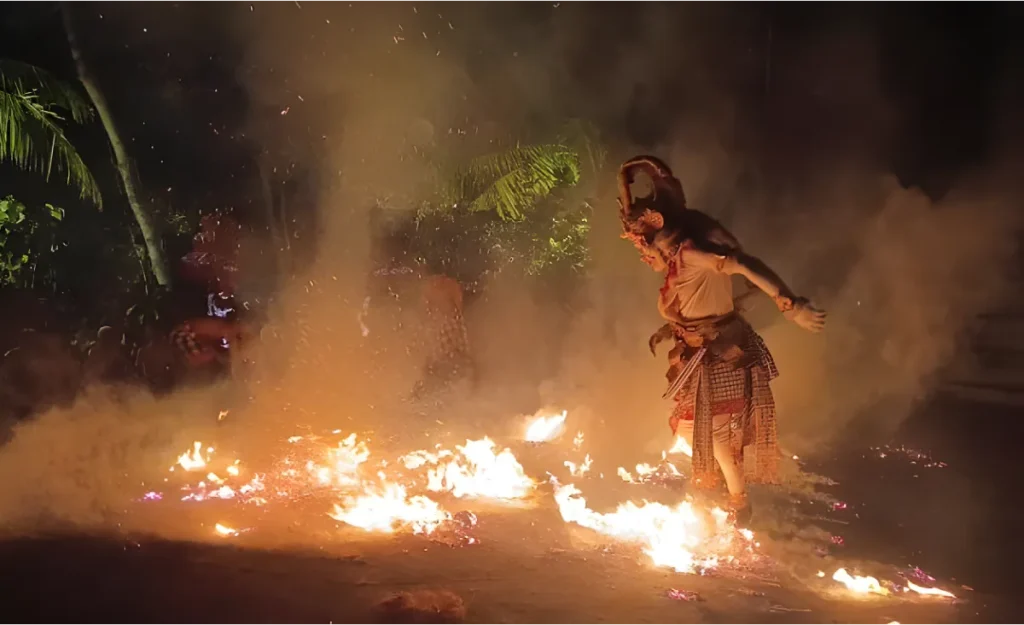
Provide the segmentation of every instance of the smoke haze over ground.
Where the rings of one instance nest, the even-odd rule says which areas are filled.
[[[358,316],[369,270],[368,208],[380,201],[392,210],[411,211],[429,194],[437,161],[452,163],[515,143],[548,142],[567,118],[592,121],[608,148],[610,169],[581,183],[598,202],[591,219],[591,264],[583,293],[570,302],[546,301],[517,280],[494,277],[467,310],[471,339],[483,376],[477,392],[457,397],[446,412],[472,436],[507,434],[511,419],[544,407],[565,408],[609,456],[631,458],[668,445],[667,406],[660,399],[666,362],[647,353],[646,338],[660,325],[655,304],[659,280],[620,238],[614,199],[614,167],[639,151],[664,156],[684,184],[691,205],[719,218],[796,291],[830,311],[825,333],[812,336],[783,321],[766,297],[757,297],[750,318],[777,359],[782,376],[774,385],[784,446],[796,449],[840,441],[853,422],[891,433],[929,391],[976,315],[992,307],[1006,291],[1005,271],[1014,259],[1020,182],[1006,176],[1007,146],[987,135],[988,149],[969,172],[953,172],[927,192],[901,182],[891,154],[910,150],[913,109],[886,91],[880,66],[887,42],[871,24],[822,26],[813,37],[776,24],[769,41],[769,21],[760,9],[704,5],[591,5],[241,3],[206,9],[196,5],[134,5],[107,17],[139,55],[187,47],[195,29],[222,45],[237,66],[236,82],[249,101],[234,130],[275,156],[274,167],[306,173],[309,220],[291,243],[314,259],[280,281],[250,386],[251,401],[218,430],[214,419],[228,392],[220,386],[159,401],[133,396],[117,405],[95,397],[21,425],[0,455],[0,471],[23,476],[0,487],[0,510],[23,518],[45,509],[66,520],[98,522],[134,491],[137,475],[150,475],[194,440],[230,437],[233,446],[264,451],[299,427],[373,430],[378,439],[412,440],[439,415],[419,416],[403,401],[419,365],[404,357],[403,337],[361,336]],[[976,131],[991,136],[1002,125]]]

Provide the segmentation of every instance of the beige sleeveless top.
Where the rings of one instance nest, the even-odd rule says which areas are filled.
[[[725,315],[734,311],[733,289],[731,275],[712,269],[683,264],[678,254],[669,267],[664,284],[661,288],[658,303],[659,312],[667,321],[679,323],[711,317]]]

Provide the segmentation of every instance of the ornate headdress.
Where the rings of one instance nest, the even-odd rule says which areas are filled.
[[[618,174],[618,183],[620,218],[624,232],[622,237],[631,241],[644,253],[650,248],[656,234],[669,224],[677,224],[686,208],[685,195],[680,182],[665,163],[656,157],[641,155],[632,158],[623,163]],[[653,184],[653,191],[651,195],[640,199],[634,199],[629,189],[637,171],[642,171],[650,177]]]

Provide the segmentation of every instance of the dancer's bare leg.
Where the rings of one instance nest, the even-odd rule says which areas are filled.
[[[731,434],[732,414],[721,414],[713,417],[713,450],[714,456],[726,482],[726,486],[730,496],[730,506],[744,522],[749,515],[746,495],[743,468],[738,465],[732,451]],[[693,442],[693,420],[679,422],[676,434],[684,438],[692,450]]]

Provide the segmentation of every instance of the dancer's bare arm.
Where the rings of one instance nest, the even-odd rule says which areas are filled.
[[[682,263],[703,267],[730,275],[740,275],[756,286],[774,300],[780,311],[791,321],[812,332],[820,332],[824,326],[826,313],[816,308],[805,298],[797,296],[774,271],[758,258],[744,252],[738,247],[731,249],[721,246],[713,252],[702,249],[688,240],[680,247],[679,254]],[[724,233],[719,239],[724,241],[727,237]]]

